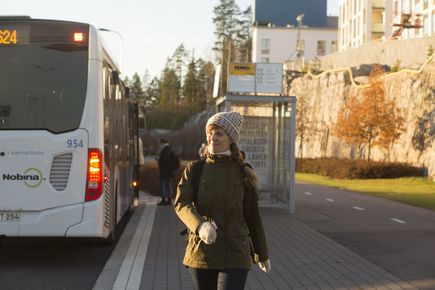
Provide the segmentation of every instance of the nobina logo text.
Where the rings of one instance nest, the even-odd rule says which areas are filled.
[[[23,181],[26,186],[32,188],[38,187],[42,182],[44,178],[43,179],[42,173],[39,169],[33,168],[27,168],[29,169],[25,170],[23,174],[18,173],[14,174],[3,174],[3,180],[6,181]]]

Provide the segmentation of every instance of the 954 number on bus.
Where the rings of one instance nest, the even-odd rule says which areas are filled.
[[[79,139],[68,139],[66,143],[68,149],[69,148],[83,148],[84,144],[83,146],[83,140]]]
[[[20,213],[14,212],[0,212],[0,222],[16,221],[20,221]]]

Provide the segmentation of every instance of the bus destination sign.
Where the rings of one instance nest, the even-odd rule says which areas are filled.
[[[17,44],[17,30],[13,29],[0,29],[0,46],[14,45]]]

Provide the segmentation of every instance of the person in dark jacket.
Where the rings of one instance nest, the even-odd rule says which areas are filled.
[[[265,272],[269,272],[271,268],[265,235],[258,205],[258,178],[253,170],[244,164],[238,147],[239,133],[243,118],[238,112],[223,112],[213,115],[206,124],[207,144],[205,152],[205,163],[200,179],[197,193],[194,198],[193,187],[192,162],[187,165],[178,186],[174,206],[176,213],[188,229],[188,242],[183,260],[183,264],[189,268],[195,289],[200,290],[227,289],[244,289],[248,273],[251,268],[253,262],[258,262],[259,267]]]
[[[172,190],[171,180],[174,175],[174,171],[171,167],[171,148],[167,139],[161,138],[160,141],[160,145],[157,153],[159,154],[158,162],[159,168],[160,190],[161,195],[162,199],[158,205],[170,205],[172,196],[173,195]]]

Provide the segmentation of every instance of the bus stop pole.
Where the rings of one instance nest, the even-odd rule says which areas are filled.
[[[296,97],[292,97],[290,101],[291,105],[291,116],[290,139],[290,181],[289,204],[289,214],[293,215],[295,212],[295,147],[296,131],[295,133],[296,127]]]

